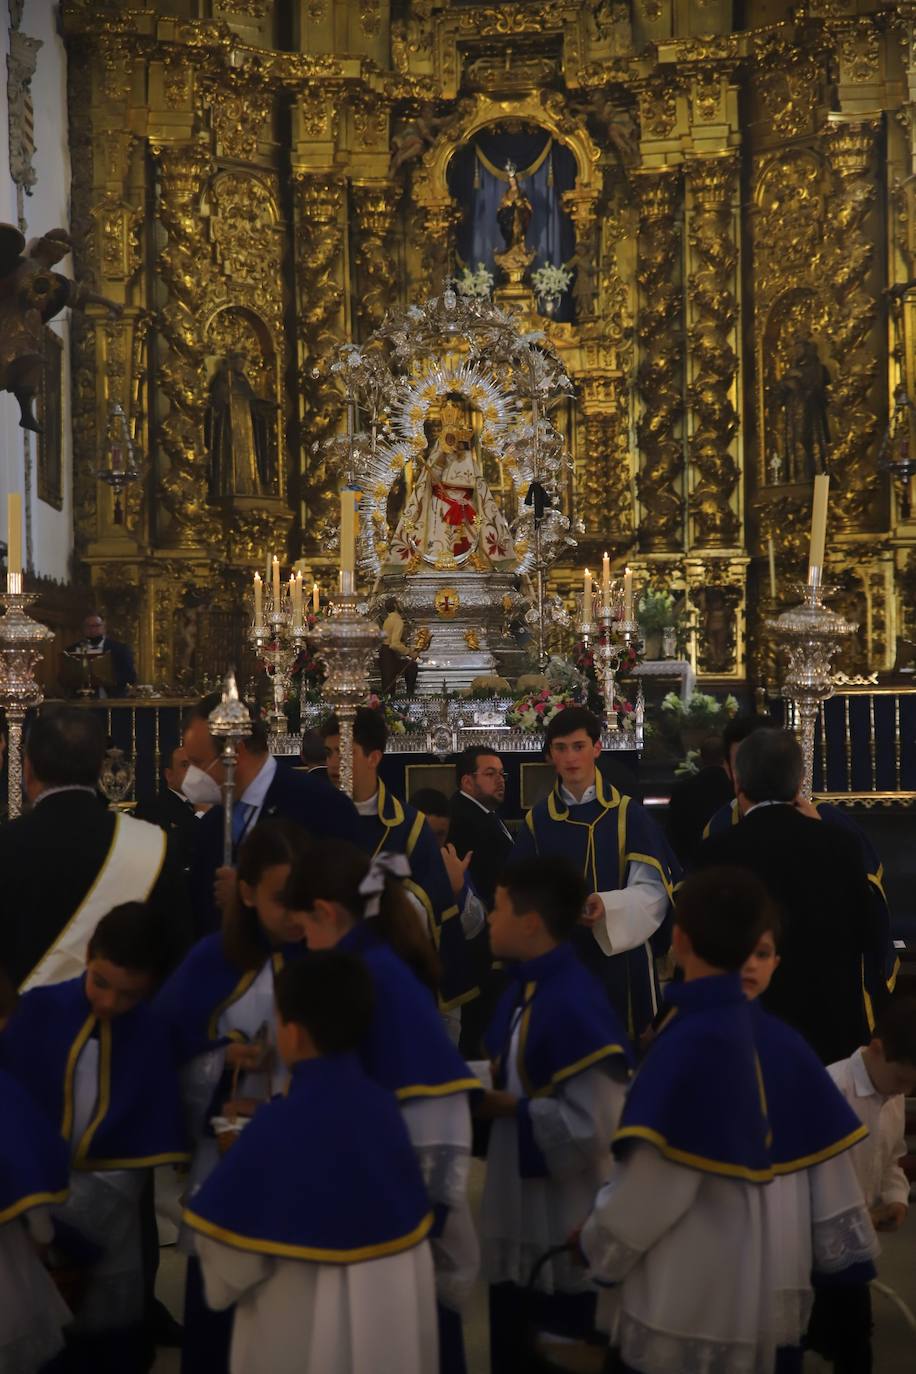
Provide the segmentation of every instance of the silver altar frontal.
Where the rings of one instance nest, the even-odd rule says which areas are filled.
[[[447,682],[450,690],[468,689],[477,677],[506,673],[504,660],[518,654],[515,643],[506,633],[506,601],[513,593],[513,580],[510,575],[498,572],[483,573],[467,570],[456,576],[454,572],[422,571],[408,577],[401,574],[388,575],[384,580],[385,590],[396,597],[407,618],[428,646],[419,656],[417,690],[421,695],[441,693],[443,681]]]

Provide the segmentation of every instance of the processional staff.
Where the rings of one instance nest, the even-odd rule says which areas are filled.
[[[223,866],[230,867],[233,862],[233,812],[235,797],[235,777],[238,745],[241,740],[250,736],[252,732],[252,721],[248,710],[239,697],[234,669],[230,669],[227,674],[221,702],[209,715],[210,734],[223,740],[221,759],[223,771],[222,793],[223,811]]]

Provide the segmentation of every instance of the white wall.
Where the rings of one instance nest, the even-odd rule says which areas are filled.
[[[36,150],[34,164],[38,179],[30,196],[25,196],[26,240],[55,227],[69,227],[70,176],[66,79],[66,52],[57,30],[59,6],[50,0],[26,0],[20,27],[23,33],[42,40],[32,85]],[[69,311],[62,312],[51,324],[63,340],[63,508],[60,512],[37,498],[36,436],[32,436],[31,523],[33,552],[32,571],[68,582],[69,562],[73,544],[72,491],[72,445],[70,407]],[[8,392],[0,392],[0,528],[5,541],[6,493],[11,490],[24,491],[24,435],[18,424],[18,404]],[[17,223],[16,188],[10,177],[7,90],[7,56],[9,49],[9,18],[6,0],[0,0],[0,221]],[[72,257],[68,255],[56,269],[72,276]]]

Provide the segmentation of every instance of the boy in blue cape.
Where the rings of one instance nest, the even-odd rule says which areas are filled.
[[[53,1211],[59,1243],[66,1249],[75,1232],[79,1251],[92,1257],[68,1349],[60,1358],[61,1370],[123,1371],[138,1367],[144,1356],[143,1336],[144,1278],[141,1251],[140,1197],[150,1169],[158,1165],[183,1163],[188,1159],[178,1079],[167,1032],[146,1002],[165,969],[166,950],[156,914],[142,903],[126,903],[103,916],[89,942],[86,973],[82,977],[30,990],[21,999],[0,1040],[1,1063],[27,1091],[70,1149],[70,1198]]]
[[[673,950],[685,977],[668,992],[671,1008],[632,1084],[612,1146],[618,1168],[599,1192],[580,1237],[580,1247],[598,1284],[618,1285],[616,1322],[609,1322],[611,1302],[601,1302],[599,1311],[626,1370],[655,1374],[706,1364],[730,1370],[772,1369],[762,1344],[771,1341],[763,1187],[773,1176],[769,1150],[770,1136],[751,1014],[738,973],[766,925],[766,909],[753,899],[758,885],[743,870],[709,870],[687,880],[678,893],[673,934]]]
[[[664,836],[640,804],[605,782],[596,764],[601,751],[599,720],[583,707],[570,707],[558,713],[547,725],[546,751],[558,774],[555,789],[529,812],[514,845],[512,860],[520,861],[536,854],[569,858],[584,879],[589,893],[581,926],[573,933],[572,943],[582,962],[600,979],[631,1039],[636,1039],[656,1016],[660,1000],[654,959],[668,951],[671,894],[680,873]]]
[[[49,1209],[64,1202],[68,1191],[69,1162],[66,1148],[56,1131],[22,1087],[5,1070],[0,1070],[0,1294],[0,1369],[23,1374],[35,1374],[64,1347],[62,1331],[72,1316],[38,1255],[38,1247],[48,1245],[53,1233]],[[0,1030],[16,1000],[12,987],[0,973]]]
[[[525,1288],[535,1261],[577,1227],[611,1168],[609,1142],[621,1109],[631,1054],[627,1039],[600,984],[582,965],[569,942],[586,902],[586,887],[577,870],[563,857],[532,858],[509,866],[499,880],[489,923],[493,956],[507,962],[512,982],[501,998],[485,1040],[493,1062],[496,1089],[486,1095],[479,1114],[492,1118],[481,1225],[484,1268],[490,1284],[491,1363],[496,1374],[505,1374],[526,1368],[520,1333],[528,1319]],[[540,1270],[537,1293],[538,1325],[565,1336],[588,1338],[594,1327],[596,1293],[582,1272],[562,1255]]]
[[[353,754],[353,794],[362,834],[362,843],[373,858],[383,852],[403,854],[410,864],[410,874],[403,883],[427,924],[441,961],[440,1002],[452,1025],[456,1043],[461,1029],[457,1008],[479,995],[468,939],[480,930],[477,924],[466,933],[440,848],[422,812],[390,793],[378,774],[387,741],[387,727],[381,711],[361,706],[355,715]],[[333,742],[333,721],[324,725],[325,740]]]
[[[433,1220],[419,1167],[394,1097],[364,1074],[356,1051],[369,1032],[373,1011],[372,979],[359,959],[324,949],[285,970],[277,981],[278,1045],[291,1073],[290,1092],[260,1110],[195,1197],[185,1220],[196,1231],[208,1302],[219,1308],[235,1304],[231,1374],[429,1374],[437,1365],[435,1285],[428,1236]]]

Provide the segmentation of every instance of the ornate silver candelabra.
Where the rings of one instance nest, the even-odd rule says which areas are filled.
[[[794,704],[797,714],[797,728],[800,738],[804,764],[802,796],[810,801],[813,786],[815,731],[820,703],[833,696],[834,688],[832,661],[843,639],[855,631],[856,625],[843,619],[824,604],[825,594],[831,590],[816,581],[805,586],[803,603],[764,623],[774,633],[777,643],[786,651],[787,665],[781,689],[782,695]]]
[[[586,605],[583,597],[582,616],[579,632],[586,647],[593,650],[598,681],[605,703],[606,729],[613,732],[620,728],[616,708],[616,675],[623,657],[638,638],[638,622],[623,618],[624,611],[623,602],[598,600],[593,595],[592,604]]]
[[[304,612],[301,607],[294,606],[289,590],[281,587],[280,604],[275,606],[273,595],[265,590],[264,596],[266,607],[259,616],[256,611],[250,630],[250,640],[260,661],[264,666],[271,680],[273,695],[273,706],[267,715],[271,734],[280,735],[288,733],[288,721],[283,707],[288,695],[293,669],[305,643],[306,627]]]
[[[21,591],[21,574],[8,574],[6,593],[0,593],[0,603],[6,611],[0,623],[0,705],[5,711],[8,727],[8,813],[10,818],[20,815],[22,792],[22,726],[27,711],[42,701],[43,691],[33,672],[35,665],[43,658],[43,645],[53,637],[53,632],[27,615],[25,610],[38,596]]]
[[[244,703],[240,701],[234,670],[227,673],[221,702],[209,715],[210,734],[223,741],[220,759],[223,770],[222,794],[223,802],[223,866],[231,866],[233,859],[233,810],[235,798],[235,778],[238,745],[241,740],[250,736],[252,729],[251,717]]]
[[[383,637],[376,623],[358,610],[352,574],[341,574],[346,581],[346,589],[331,600],[328,617],[315,633],[317,655],[325,665],[327,675],[322,688],[323,695],[336,714],[340,724],[340,787],[348,796],[353,796],[353,725],[357,707],[364,702],[368,691],[369,677]]]

